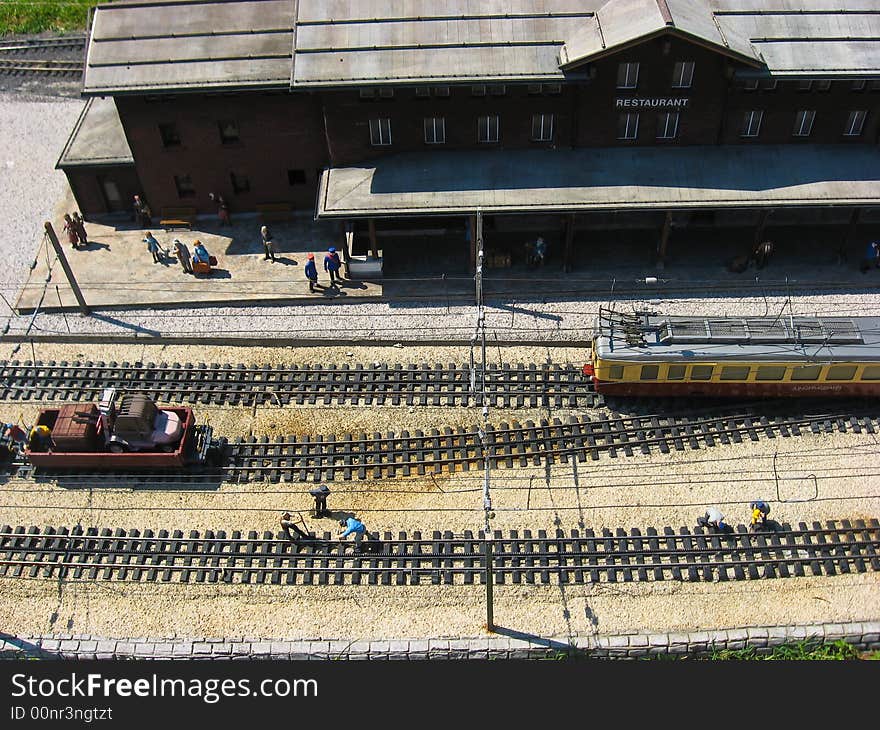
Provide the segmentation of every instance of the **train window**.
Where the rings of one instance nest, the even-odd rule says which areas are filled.
[[[684,380],[686,370],[686,366],[682,365],[671,365],[668,367],[667,378],[669,380]]]
[[[710,380],[713,372],[713,366],[709,365],[694,365],[691,369],[691,380]]]
[[[609,367],[609,373],[608,378],[614,380],[618,380],[623,379],[624,367],[621,365],[613,365]]]
[[[829,370],[825,380],[844,381],[853,379],[857,370],[857,366],[853,365],[837,365],[829,367]]]
[[[822,369],[820,365],[797,367],[793,368],[791,379],[797,381],[813,381],[818,380]]]
[[[756,374],[756,380],[761,381],[780,381],[784,379],[786,368],[785,366],[758,366]]]
[[[725,381],[734,380],[747,380],[749,375],[750,370],[750,366],[724,366],[721,370],[720,379]]]
[[[864,380],[880,380],[880,365],[869,365],[864,368],[861,379]]]
[[[640,380],[656,380],[658,377],[659,369],[659,365],[645,365],[641,367]]]

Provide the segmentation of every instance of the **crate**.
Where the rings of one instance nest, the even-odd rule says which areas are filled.
[[[67,404],[60,407],[55,423],[51,430],[51,435],[55,450],[75,452],[94,451],[97,443],[97,425],[99,414],[96,404]]]

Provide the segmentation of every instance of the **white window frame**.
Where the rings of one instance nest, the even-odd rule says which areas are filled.
[[[625,112],[619,115],[618,122],[618,134],[617,138],[620,140],[634,140],[638,138],[639,120],[639,113],[635,112]],[[621,134],[621,127],[623,124],[623,134]]]
[[[742,80],[742,89],[745,91],[756,91],[759,87],[759,78],[747,78]]]
[[[692,87],[695,65],[695,61],[677,61],[674,66],[672,88],[684,89]]]
[[[812,91],[813,82],[812,78],[798,81],[797,90],[801,92],[808,92]]]
[[[639,62],[625,62],[618,65],[617,86],[618,89],[636,89],[638,86],[639,66]]]
[[[427,117],[423,118],[424,140],[426,144],[445,144],[446,140],[445,133],[445,117],[439,116]]]
[[[430,87],[426,86],[415,86],[415,96],[418,98],[425,98],[430,97],[431,92]]]
[[[506,85],[504,84],[492,84],[488,86],[488,91],[490,95],[497,96],[505,96],[507,92]]]
[[[852,81],[850,90],[854,92],[861,92],[865,90],[867,86],[867,79],[856,79]]]
[[[851,137],[858,137],[862,135],[867,116],[867,110],[852,110],[849,113],[844,132],[844,136]],[[859,126],[855,126],[857,122]]]
[[[779,81],[774,78],[769,79],[765,79],[760,82],[760,87],[762,91],[773,91],[777,90]]]
[[[392,144],[391,131],[391,119],[387,117],[369,119],[370,131],[371,146],[388,146]]]
[[[745,112],[740,136],[746,138],[755,138],[759,136],[763,117],[763,110],[751,110]]]
[[[833,82],[829,79],[821,79],[816,81],[815,86],[816,90],[819,91],[826,92],[830,90]]]
[[[471,96],[487,96],[487,88],[485,84],[477,84],[471,86]]]
[[[451,93],[449,85],[443,85],[441,86],[437,86],[433,88],[433,95],[436,97],[449,97]]]
[[[658,122],[657,139],[676,139],[678,135],[680,116],[679,112],[666,112],[658,114]],[[670,134],[670,123],[672,123],[672,128]]]
[[[795,121],[792,134],[797,137],[809,137],[811,133],[814,123],[816,114],[816,110],[798,110],[795,117]]]
[[[487,144],[495,143],[499,142],[500,136],[500,116],[496,114],[478,116],[478,143]],[[486,134],[483,133],[485,129]]]
[[[553,140],[555,123],[554,114],[550,113],[538,113],[532,115],[531,130],[531,140],[538,142],[549,142]]]

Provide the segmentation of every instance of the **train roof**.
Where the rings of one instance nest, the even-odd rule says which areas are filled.
[[[781,361],[880,361],[880,317],[815,317],[782,315],[773,317],[694,317],[672,316],[643,312],[626,314],[602,309],[597,320],[595,347],[599,358],[617,361],[744,360]]]

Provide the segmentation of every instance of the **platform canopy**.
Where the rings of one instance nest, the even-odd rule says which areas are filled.
[[[743,145],[652,148],[587,148],[572,150],[441,151],[390,156],[355,166],[326,169],[322,174],[317,211],[318,218],[469,214],[478,208],[488,214],[619,210],[811,207],[816,206],[874,206],[880,204],[880,148],[873,145]]]

